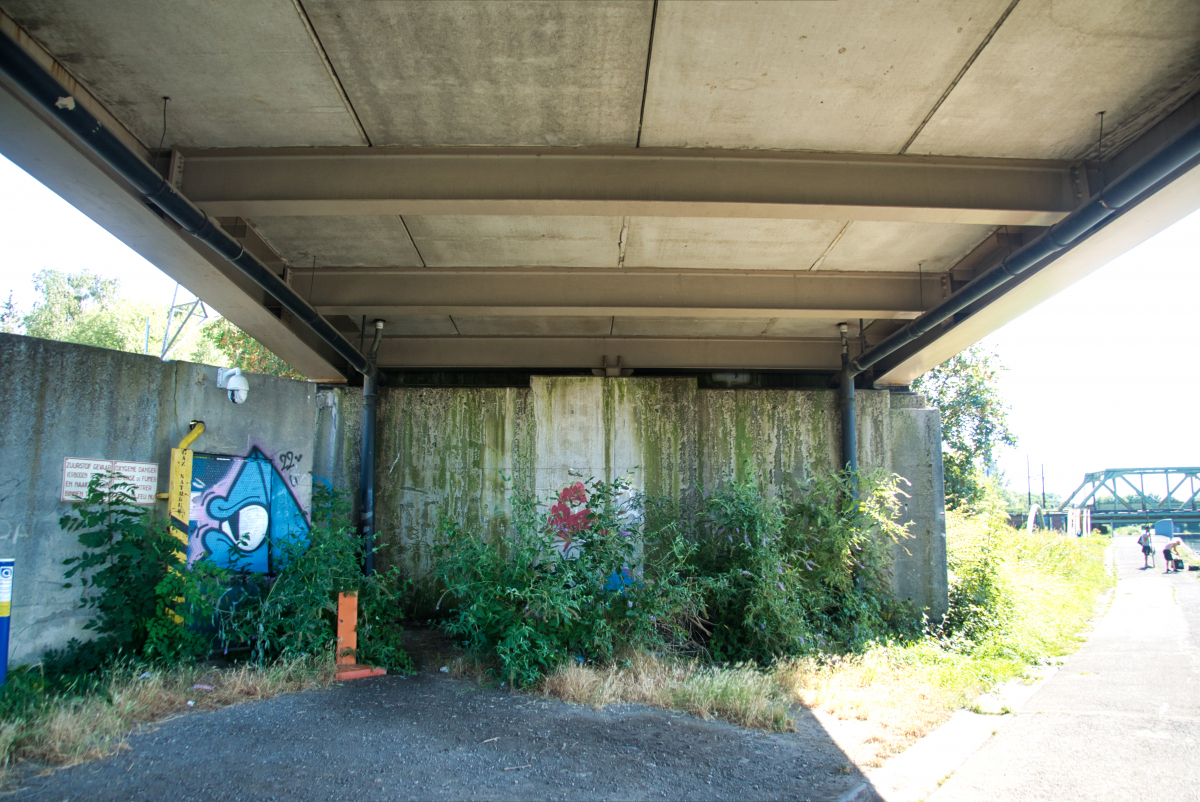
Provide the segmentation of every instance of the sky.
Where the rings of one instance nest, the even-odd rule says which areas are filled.
[[[120,278],[123,297],[136,301],[147,301],[169,306],[176,283],[109,233],[8,160],[0,155],[0,242],[4,243],[0,256],[0,302],[6,301],[11,293],[20,310],[27,313],[38,298],[32,283],[33,275],[44,268],[71,273],[88,269],[107,278]],[[192,295],[180,286],[178,303],[192,300]]]
[[[1200,427],[1192,406],[1200,396],[1200,372],[1191,365],[1200,355],[1191,349],[1200,289],[1200,212],[1196,212],[991,335],[983,344],[996,351],[1005,367],[1000,390],[1011,406],[1009,423],[1020,443],[1002,453],[998,463],[1010,487],[1025,490],[1027,460],[1032,467],[1035,494],[1040,491],[1043,466],[1047,491],[1067,495],[1082,481],[1084,473],[1109,468],[1200,466]],[[0,155],[0,302],[12,292],[17,305],[26,313],[37,299],[32,283],[33,274],[44,268],[73,272],[87,268],[106,277],[120,278],[125,297],[169,305],[176,283],[20,169]],[[193,297],[180,287],[177,303]]]

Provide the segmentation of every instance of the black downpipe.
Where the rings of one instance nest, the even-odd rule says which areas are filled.
[[[363,409],[360,476],[360,532],[364,549],[363,571],[366,576],[375,574],[375,509],[374,504],[375,456],[377,412],[378,371],[374,369],[364,375],[363,394]],[[375,332],[368,358],[374,368],[381,337],[384,320],[375,320],[373,324]]]
[[[0,70],[132,186],[144,199],[174,221],[185,231],[199,239],[240,270],[311,330],[355,369],[365,374],[375,370],[367,358],[348,341],[287,284],[239,243],[173,187],[166,179],[131,150],[70,95],[68,91],[6,34],[0,34]]]
[[[855,397],[854,374],[849,371],[849,344],[847,332],[847,323],[839,324],[842,347],[842,367],[839,392],[842,429],[841,440],[842,468],[847,472],[852,485],[851,495],[857,499],[857,473],[858,469],[857,458]]]
[[[848,371],[853,375],[863,372],[902,347],[924,335],[968,306],[1050,256],[1094,231],[1107,219],[1170,174],[1200,154],[1200,123],[1197,123],[1141,162],[1118,180],[1028,244],[1004,258],[999,265],[978,277],[950,298],[916,318],[903,328],[849,362]]]
[[[375,574],[374,557],[375,523],[374,518],[375,446],[378,376],[377,372],[364,375],[363,396],[362,445],[360,484],[360,526],[364,552],[363,572],[367,577]]]

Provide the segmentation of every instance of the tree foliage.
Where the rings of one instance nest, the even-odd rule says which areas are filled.
[[[112,311],[119,298],[119,280],[103,278],[86,270],[74,275],[52,270],[42,270],[33,277],[34,287],[43,298],[23,320],[25,333],[31,336],[62,341],[80,342],[79,334],[88,334],[91,327],[80,324]],[[106,343],[88,342],[96,345],[113,346]],[[108,333],[99,335],[104,340]]]
[[[1003,367],[996,353],[975,345],[948,360],[913,383],[913,390],[924,394],[932,405],[941,411],[945,486],[947,500],[951,507],[977,507],[984,497],[984,470],[993,463],[1001,447],[1017,445],[1017,439],[1008,426],[1008,407],[998,389],[997,378]]]
[[[240,368],[247,372],[273,375],[301,380],[306,377],[296,370],[256,340],[225,319],[220,319],[205,326],[203,336],[228,362],[231,366]]]
[[[0,305],[0,333],[20,333],[22,321],[17,307],[14,301],[12,291],[6,302]]]
[[[168,307],[164,305],[133,301],[121,297],[119,279],[105,279],[86,270],[73,274],[52,270],[42,270],[34,276],[34,286],[41,296],[28,315],[21,316],[11,297],[7,303],[0,306],[0,331],[135,353],[160,353],[167,325]],[[195,362],[212,363],[220,357],[207,340],[196,336],[197,326],[190,325],[177,340],[168,356],[181,356]],[[172,332],[184,324],[188,314],[180,309],[173,313]]]

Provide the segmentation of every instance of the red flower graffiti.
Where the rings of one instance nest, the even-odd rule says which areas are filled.
[[[576,512],[572,512],[571,506],[587,504],[587,496],[583,482],[578,482],[563,489],[559,494],[558,503],[551,507],[548,523],[559,543],[559,547],[564,555],[569,555],[573,545],[574,537],[591,526],[592,512],[585,507]]]

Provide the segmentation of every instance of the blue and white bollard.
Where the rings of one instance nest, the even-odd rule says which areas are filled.
[[[15,560],[10,558],[0,558],[0,687],[4,684],[6,680],[9,649],[10,620],[12,589]]]

